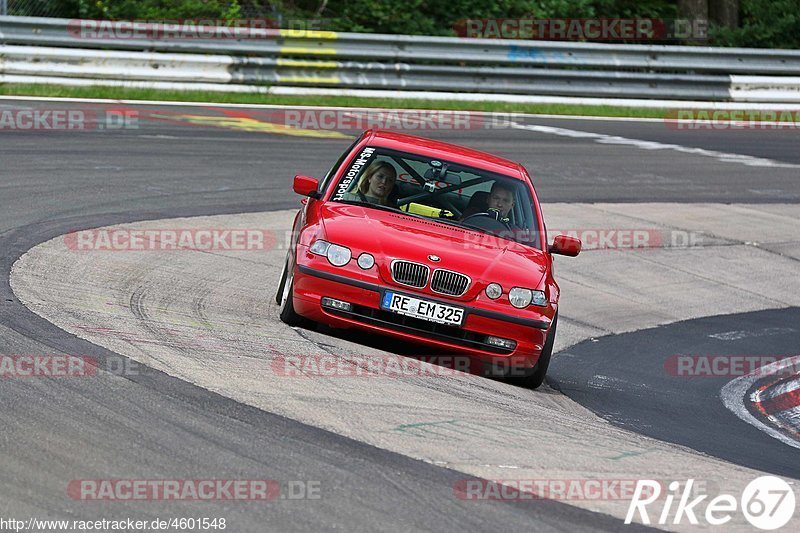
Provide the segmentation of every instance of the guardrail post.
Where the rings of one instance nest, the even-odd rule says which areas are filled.
[[[0,0],[0,16],[4,16],[7,15],[7,0]]]

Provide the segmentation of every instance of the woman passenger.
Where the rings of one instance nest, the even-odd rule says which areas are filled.
[[[397,177],[397,173],[393,165],[386,161],[375,161],[366,170],[360,179],[356,192],[352,193],[347,193],[343,195],[343,200],[348,201],[360,201],[383,205],[392,205],[389,197],[393,190]]]

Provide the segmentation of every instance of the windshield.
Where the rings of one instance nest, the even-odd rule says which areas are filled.
[[[411,215],[425,217],[471,229],[490,235],[512,240],[539,248],[538,224],[529,188],[521,180],[439,159],[381,148],[366,147],[353,159],[335,187],[331,200],[339,202],[355,203],[380,209],[397,209]]]

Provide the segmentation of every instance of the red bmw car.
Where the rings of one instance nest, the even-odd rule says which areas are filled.
[[[553,276],[553,254],[577,256],[581,241],[560,234],[549,247],[540,207],[530,176],[520,164],[464,147],[393,132],[367,130],[344,153],[323,180],[296,175],[293,190],[306,197],[294,221],[293,236],[276,295],[282,321],[295,327],[308,320],[339,328],[356,328],[466,355],[509,377],[515,376],[528,387],[537,388],[545,378],[554,343],[558,313],[559,288]]]

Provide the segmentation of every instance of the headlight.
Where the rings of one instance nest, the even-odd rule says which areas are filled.
[[[329,248],[331,244],[329,242],[319,239],[311,245],[310,250],[311,253],[318,255],[326,256]]]
[[[544,291],[532,290],[524,288],[514,287],[509,292],[509,300],[513,306],[521,309],[526,307],[532,303],[539,306],[547,306],[547,300]]]
[[[535,290],[531,292],[533,292],[532,303],[536,305],[545,307],[547,304],[547,300],[544,291]]]
[[[375,263],[374,257],[370,254],[365,252],[361,254],[358,258],[357,263],[361,269],[367,270],[373,267]]]
[[[329,262],[333,265],[339,267],[346,265],[351,260],[351,251],[346,247],[330,243],[323,240],[319,239],[314,242],[310,248],[310,252],[319,255],[326,256]]]
[[[509,291],[509,300],[512,305],[517,308],[524,308],[528,306],[531,302],[533,294],[530,289],[515,287]]]
[[[486,295],[491,299],[495,299],[499,298],[502,294],[502,288],[499,284],[495,283],[490,283],[485,290]]]
[[[330,244],[327,251],[327,258],[332,265],[339,267],[346,265],[351,260],[351,251],[346,247],[334,244]]]

